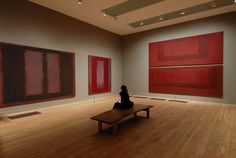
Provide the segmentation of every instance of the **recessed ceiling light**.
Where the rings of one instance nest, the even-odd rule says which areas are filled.
[[[143,23],[142,21],[140,24],[141,26],[145,24]]]
[[[77,3],[80,5],[83,3],[82,0],[77,0]]]
[[[184,15],[186,13],[183,11],[179,14]]]
[[[217,6],[215,5],[217,4],[213,3],[210,5],[214,8]]]
[[[101,13],[104,15],[102,16],[107,16],[107,14],[105,13]]]
[[[159,20],[163,20],[163,17],[160,17]]]

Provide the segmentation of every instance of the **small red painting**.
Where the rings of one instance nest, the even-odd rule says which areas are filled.
[[[99,93],[110,92],[111,90],[111,60],[112,59],[108,58],[93,56],[89,56],[89,63],[88,61],[89,67],[89,94],[95,94]]]

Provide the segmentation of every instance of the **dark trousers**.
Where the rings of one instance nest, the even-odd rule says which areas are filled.
[[[131,101],[127,103],[124,103],[116,102],[113,107],[113,109],[127,109],[133,107],[133,104],[135,104]]]

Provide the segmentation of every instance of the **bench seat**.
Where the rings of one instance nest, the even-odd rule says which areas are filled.
[[[90,118],[93,120],[99,121],[98,122],[98,131],[101,132],[102,130],[102,123],[104,123],[109,124],[113,126],[113,133],[115,136],[116,132],[117,124],[118,123],[123,119],[131,115],[137,116],[137,112],[144,111],[148,112],[147,113],[147,118],[151,117],[150,116],[150,114],[149,109],[153,107],[153,106],[137,104],[135,104],[132,108],[126,109],[116,109],[110,110],[94,116]]]

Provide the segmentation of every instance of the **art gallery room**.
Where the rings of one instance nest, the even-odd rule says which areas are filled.
[[[236,158],[236,152],[236,0],[231,0],[0,0],[0,150],[0,158]]]

